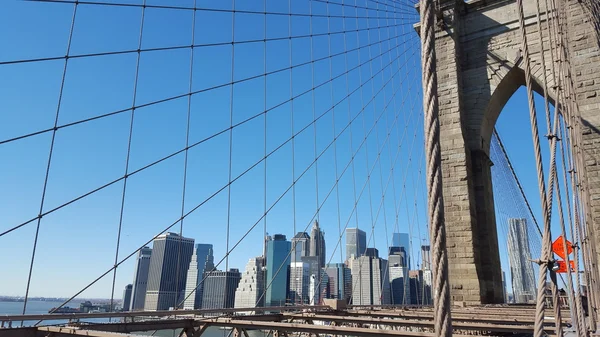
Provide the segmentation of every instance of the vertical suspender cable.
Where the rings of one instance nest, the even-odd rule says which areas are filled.
[[[73,38],[77,9],[79,4],[76,0],[74,4],[65,57],[65,61],[62,73],[62,78],[60,86],[56,111],[50,146],[43,185],[39,211],[37,219],[37,224],[34,239],[30,264],[29,269],[22,313],[24,315],[26,311],[34,264],[39,236],[39,232],[41,223],[48,183],[50,170],[55,143],[59,116],[65,84],[71,45]]]
[[[446,237],[442,188],[441,159],[440,138],[439,105],[437,91],[438,86],[436,68],[434,0],[421,0],[420,5],[421,14],[420,19],[422,58],[423,92],[423,105],[424,111],[427,164],[428,218],[431,225],[430,238],[432,245],[432,258],[434,294],[434,321],[435,335],[439,337],[452,337],[452,328],[450,306],[450,287],[448,275],[448,260],[446,248]]]
[[[594,234],[587,224],[591,217],[589,213],[589,192],[586,188],[587,177],[583,157],[581,145],[581,136],[582,132],[581,128],[579,112],[569,59],[569,43],[567,31],[567,12],[566,5],[563,1],[559,1],[559,14],[560,22],[563,27],[559,31],[561,38],[561,51],[564,58],[562,65],[563,75],[570,107],[569,116],[571,122],[569,125],[569,132],[571,143],[571,149],[573,154],[572,167],[572,173],[577,181],[573,189],[574,197],[578,197],[582,204],[583,209],[580,214],[576,208],[576,219],[583,228],[583,231],[586,235],[582,243],[584,252],[587,249],[588,294],[592,310],[590,314],[590,329],[595,331],[597,320],[598,297],[597,264],[596,249],[594,244],[590,245],[588,240],[594,240]]]
[[[118,262],[121,235],[124,212],[127,187],[127,183],[129,175],[129,171],[131,152],[131,146],[132,142],[134,125],[139,76],[141,59],[141,52],[143,40],[144,25],[146,8],[146,1],[144,1],[142,5],[140,27],[138,42],[138,49],[136,57],[136,64],[134,81],[133,85],[132,102],[131,114],[129,126],[126,160],[125,161],[125,169],[123,181],[123,186],[121,198],[119,221],[117,235],[115,254],[114,265],[110,303],[110,310],[113,311],[113,306],[117,269],[116,267]]]
[[[532,83],[530,64],[530,57],[525,26],[525,21],[523,9],[523,0],[517,0],[517,9],[522,37],[522,48],[524,59],[524,66],[531,125],[536,161],[536,165],[538,180],[538,185],[543,213],[544,225],[544,230],[542,242],[542,252],[540,262],[540,271],[538,277],[537,297],[534,330],[534,337],[540,337],[544,335],[543,323],[544,323],[545,298],[546,278],[548,270],[552,267],[553,263],[550,250],[551,242],[551,231],[544,174],[539,137],[539,132],[537,122],[537,117],[532,87]],[[557,334],[559,331],[560,320],[556,316]]]
[[[566,234],[564,222],[564,217],[562,208],[564,205],[561,200],[560,187],[556,173],[556,143],[560,140],[559,135],[559,125],[558,112],[563,113],[564,106],[561,100],[562,95],[561,76],[562,72],[559,70],[557,75],[554,55],[555,44],[557,37],[552,33],[556,32],[550,27],[550,10],[548,0],[545,0],[546,22],[550,47],[551,67],[554,84],[556,88],[556,101],[554,115],[553,133],[549,136],[552,141],[551,146],[551,151],[552,155],[551,162],[552,167],[550,172],[552,181],[548,187],[552,189],[552,183],[555,179],[559,213],[562,235],[566,240]],[[576,298],[577,294],[574,290],[572,278],[572,272],[568,256],[566,260],[568,275],[568,288],[572,314],[572,318],[577,334],[581,336],[586,336],[585,324],[582,314],[581,298]],[[538,28],[540,41],[542,41],[539,0],[537,0],[538,22]],[[546,106],[548,109],[547,90],[547,83],[545,80],[545,98]],[[545,65],[543,48],[541,52],[544,67]],[[564,244],[565,252],[567,247],[565,239]],[[565,188],[568,188],[565,180]],[[560,54],[557,61],[560,61]],[[569,220],[570,218],[570,209],[569,211]]]
[[[563,28],[561,30],[563,7],[561,2],[560,7],[556,16],[557,25],[554,25],[553,31],[559,44],[560,48],[558,60],[561,74],[561,78],[563,85],[559,88],[565,100],[565,107],[560,107],[563,111],[563,122],[566,124],[571,115],[572,102],[568,92],[564,91],[569,88],[567,81],[567,77],[564,57],[566,57],[566,52],[563,34]],[[583,257],[586,282],[589,284],[589,269],[586,265],[588,260],[588,255],[586,251],[587,245],[583,239],[582,241],[583,232],[580,227],[579,214],[578,210],[574,204],[573,215],[571,222],[571,226],[575,228],[575,234],[578,236],[576,241],[580,243],[581,247],[575,247],[576,270],[579,270],[578,254],[580,249]],[[568,186],[566,180],[566,167],[564,153],[565,148],[570,142],[566,129],[563,140],[567,142],[564,147],[560,146],[563,158],[563,168],[565,171],[565,184],[567,195],[567,202],[569,214],[571,218],[571,210]],[[569,159],[570,165],[569,176],[572,184],[573,198],[577,198],[577,189],[576,189],[574,165]],[[579,311],[580,321],[580,325],[585,335],[589,334],[584,320],[584,315],[582,309]],[[579,275],[577,272],[576,276],[578,287],[578,291],[579,295],[577,300],[582,308],[581,298],[581,289],[579,289]],[[595,322],[593,318],[589,322],[590,328],[595,327]],[[551,0],[553,11],[557,11],[555,1]],[[568,126],[570,133],[573,127]]]
[[[569,187],[567,177],[567,171],[565,151],[565,142],[566,136],[563,132],[564,114],[563,118],[559,125],[558,134],[562,136],[563,141],[560,143],[562,163],[563,179],[563,183],[565,187],[567,209],[570,227],[571,235],[575,243],[580,242],[580,232],[578,228],[575,224],[571,212]],[[579,254],[580,248],[577,244],[573,245],[574,255],[574,265],[577,290],[575,293],[575,304],[577,307],[577,311],[580,329],[579,334],[584,337],[589,336],[585,321],[581,293],[579,269]]]
[[[550,165],[548,186],[547,193],[547,202],[546,206],[548,214],[548,221],[551,221],[554,188],[554,184],[556,175],[556,145],[558,139],[556,135],[556,125],[558,116],[556,107],[554,113],[554,130],[552,127],[550,116],[550,110],[548,96],[548,91],[546,65],[543,44],[543,37],[541,29],[540,12],[539,0],[536,1],[537,13],[537,20],[538,36],[540,43],[540,54],[542,66],[544,73],[542,77],[543,84],[544,104],[550,150]],[[551,281],[551,287],[554,313],[556,325],[555,326],[557,337],[562,337],[562,316],[560,308],[559,293],[556,273],[552,270],[549,270]],[[572,282],[569,282],[569,289],[572,289]],[[547,239],[551,242],[552,238],[548,235]],[[577,323],[575,325],[577,332],[578,330]],[[562,212],[561,217],[562,220]]]

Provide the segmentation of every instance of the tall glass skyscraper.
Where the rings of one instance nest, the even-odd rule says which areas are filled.
[[[410,238],[408,233],[393,233],[392,236],[392,246],[397,247],[403,247],[406,253],[406,265],[410,270],[411,266],[411,261],[410,242]]]
[[[530,261],[531,257],[528,236],[527,224],[526,219],[513,219],[509,219],[508,238],[508,254],[512,280],[513,292],[513,296],[515,303],[527,303],[534,300],[536,295],[535,277],[534,275],[533,262]]]
[[[350,259],[352,256],[357,257],[364,255],[366,247],[366,233],[358,228],[346,228],[346,259]]]
[[[138,253],[132,289],[131,302],[129,306],[129,310],[133,311],[138,310],[143,310],[144,308],[148,279],[148,275],[151,257],[152,253],[152,249],[148,247],[143,247]]]
[[[391,289],[391,304],[410,304],[410,289],[408,279],[408,268],[406,264],[406,253],[403,247],[390,247],[388,259],[389,259],[389,278]]]
[[[153,246],[153,252],[150,261],[148,280],[144,309],[148,311],[163,310],[167,310],[171,307],[176,307],[183,298],[185,287],[187,273],[194,247],[194,239],[183,237],[176,233],[166,233],[154,239]]]
[[[310,236],[305,232],[299,232],[292,238],[291,243],[293,251],[291,257],[291,262],[293,263],[302,261],[302,257],[309,256],[310,252]]]
[[[200,309],[202,306],[202,298],[203,284],[200,284],[204,276],[204,272],[212,270],[214,267],[213,244],[196,244],[194,250],[188,270],[187,275],[185,294],[186,299],[184,305],[184,309]]]
[[[326,264],[325,271],[329,280],[329,289],[328,293],[330,298],[331,298],[349,301],[352,293],[352,284],[351,286],[352,278],[350,269],[345,264],[341,263],[333,263],[331,264]]]
[[[292,303],[297,304],[307,304],[309,297],[309,283],[310,279],[309,270],[309,264],[302,262],[292,262],[290,266],[290,277],[289,296]]]
[[[265,306],[284,306],[286,302],[289,282],[289,274],[291,242],[286,240],[286,236],[282,234],[276,234],[272,237],[267,237],[266,248],[266,254],[267,274],[265,287],[268,287],[266,291]]]

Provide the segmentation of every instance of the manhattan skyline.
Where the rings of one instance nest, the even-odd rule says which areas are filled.
[[[190,142],[197,142],[269,108],[269,113],[201,144],[189,151],[186,197],[181,197],[185,156],[179,155],[128,179],[126,198],[120,182],[41,219],[37,257],[33,266],[30,296],[70,297],[129,254],[134,254],[116,270],[114,298],[130,282],[136,262],[136,250],[170,225],[184,236],[214,244],[215,263],[254,226],[224,263],[242,269],[249,257],[262,255],[264,233],[284,233],[289,239],[301,230],[308,231],[316,218],[327,235],[327,263],[343,261],[344,238],[337,244],[340,228],[361,228],[378,251],[386,253],[393,232],[409,232],[416,248],[428,237],[424,183],[423,132],[418,53],[403,53],[419,46],[416,34],[400,37],[397,50],[349,75],[347,82],[357,84],[359,74],[365,80],[380,70],[384,72],[339,106],[312,126],[312,120],[346,95],[345,79],[283,104],[291,95],[317,84],[347,70],[344,57],[236,84],[234,99],[228,86],[180,99],[137,109],[131,144],[130,170],[134,171],[185,146],[186,114],[191,104]],[[234,61],[230,45],[200,48],[191,64],[188,51],[142,53],[137,105],[188,92],[190,65],[196,90],[288,67],[344,48],[342,36],[334,36],[331,41],[318,38],[267,44],[236,44]],[[129,132],[130,112],[58,132],[48,183],[44,212],[124,175]],[[136,54],[69,60],[59,119],[61,125],[132,106]],[[3,67],[1,109],[12,113],[2,114],[2,140],[53,126],[63,65],[59,62]],[[15,35],[6,36],[3,61],[64,55],[72,12],[71,4],[37,4],[3,1],[0,24]],[[3,145],[2,152],[7,164],[0,180],[2,189],[0,218],[4,230],[38,216],[50,139],[46,134]],[[138,48],[141,11],[135,8],[83,7],[77,17],[71,53],[77,54]],[[524,91],[520,88],[506,106],[497,123],[500,134],[519,134],[504,140],[538,218],[540,209],[531,153],[528,118],[524,112]],[[0,281],[0,292],[6,295],[24,296],[36,227],[33,222],[1,238],[0,256],[10,256],[5,267],[11,272]],[[193,21],[191,11],[148,12],[141,48],[191,43]],[[231,42],[232,33],[238,41],[264,38],[260,30],[238,28],[262,25],[263,17],[237,14],[235,31],[231,32],[231,15],[197,15],[195,41],[200,44]],[[296,17],[284,22],[269,22],[269,38],[307,34],[306,21]],[[113,272],[107,275],[77,297],[111,297]],[[340,175],[387,101],[393,98],[383,118],[357,153],[351,169]],[[388,46],[383,44],[348,54],[348,67],[352,67]],[[330,146],[316,165],[308,166],[355,115],[364,108],[364,115],[336,139],[336,155]],[[394,66],[414,82],[395,80],[396,97],[388,84],[379,96],[373,92],[390,78]],[[207,198],[234,178],[280,145],[281,149],[206,202]],[[397,205],[390,191],[383,193],[389,168],[394,167]],[[348,48],[372,38],[365,31],[347,39]],[[269,2],[270,10],[286,12],[288,4]],[[328,32],[326,22],[314,21],[314,32]],[[401,149],[383,142],[388,131],[394,144],[403,141]],[[308,130],[294,137],[294,144],[284,142],[305,126]],[[400,61],[387,67],[389,57],[401,56]],[[418,250],[412,249],[413,263],[420,261]],[[296,179],[295,188],[277,200]],[[115,240],[120,229],[121,237],[118,255]],[[397,28],[413,33],[409,23]],[[377,216],[381,196],[386,194],[382,209]],[[504,271],[509,258],[501,251]],[[380,29],[384,38],[396,32]],[[342,29],[340,21],[333,20],[334,29]],[[390,127],[397,113],[400,125]],[[211,27],[214,34],[199,33]],[[332,187],[339,177],[339,191]],[[342,13],[333,5],[330,13]],[[375,95],[372,105],[364,102]],[[549,155],[543,142],[543,156]],[[363,185],[366,193],[357,197]],[[64,266],[78,266],[76,272]],[[370,168],[375,167],[367,185]],[[397,150],[399,161],[392,163]]]

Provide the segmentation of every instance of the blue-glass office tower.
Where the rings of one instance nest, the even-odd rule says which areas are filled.
[[[291,248],[291,242],[286,240],[286,236],[282,234],[276,234],[266,238],[266,259],[267,269],[266,286],[268,286],[265,297],[265,306],[284,306],[286,302],[289,279],[290,256],[289,255]]]
[[[392,238],[392,247],[403,247],[405,252],[406,252],[406,265],[410,270],[411,266],[411,261],[410,242],[410,238],[408,233],[393,233]]]

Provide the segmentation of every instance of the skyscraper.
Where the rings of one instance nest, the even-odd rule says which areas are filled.
[[[323,268],[325,266],[326,254],[325,245],[324,232],[319,228],[319,224],[317,220],[315,220],[311,231],[310,246],[310,256],[315,256],[319,257],[318,262],[319,260],[319,268]]]
[[[374,248],[366,248],[364,255],[365,256],[371,257],[374,258],[378,258],[379,256],[378,249]]]
[[[421,248],[421,252],[422,260],[421,269],[424,270],[431,270],[431,261],[430,246],[428,245],[422,245]]]
[[[346,228],[346,260],[350,259],[352,256],[357,257],[364,255],[366,247],[366,233],[358,228]]]
[[[410,270],[409,273],[410,292],[410,296],[411,304],[416,305],[423,305],[424,303],[423,292],[424,288],[423,277],[423,270]]]
[[[129,307],[131,311],[139,310],[143,310],[145,301],[148,279],[148,275],[151,257],[152,253],[152,249],[148,247],[144,247],[138,251],[132,290],[131,301]]]
[[[535,278],[534,274],[533,263],[529,261],[531,259],[526,219],[509,219],[508,238],[508,254],[512,280],[513,292],[513,296],[515,303],[527,303],[534,300],[536,295]]]
[[[350,299],[352,292],[352,278],[350,269],[345,264],[341,263],[334,263],[332,264],[327,264],[325,268],[329,283],[329,289],[328,293],[330,298],[344,300],[348,301]]]
[[[123,303],[122,310],[125,311],[130,311],[130,307],[132,292],[133,285],[132,284],[128,284],[127,286],[126,284],[123,294]]]
[[[309,305],[319,305],[322,303],[322,299],[327,298],[328,294],[327,292],[329,287],[328,282],[328,277],[324,270],[321,269],[318,274],[314,274],[310,275],[309,288]]]
[[[235,301],[235,294],[241,278],[241,275],[238,269],[231,269],[228,271],[217,271],[207,272],[204,284],[204,288],[202,302],[203,309],[216,309],[233,308]]]
[[[302,262],[302,257],[310,255],[310,236],[305,232],[298,232],[291,241],[291,246],[293,250],[291,257],[291,263],[298,262]]]
[[[423,275],[423,305],[429,305],[433,304],[432,290],[433,288],[433,279],[432,270],[424,270],[422,271]]]
[[[185,293],[184,309],[201,309],[203,284],[200,284],[204,276],[204,272],[212,270],[214,267],[213,244],[196,244],[191,259],[187,274]]]
[[[390,247],[389,258],[389,278],[391,290],[391,304],[410,304],[410,288],[408,280],[408,267],[406,264],[406,253],[403,247]]]
[[[265,274],[264,269],[265,265],[263,256],[249,259],[244,272],[241,277],[238,287],[235,293],[235,301],[234,308],[243,308],[262,307],[265,299],[264,293],[265,283],[264,285]]]
[[[401,305],[410,304],[410,287],[408,279],[408,268],[402,266],[389,264],[389,277],[391,292],[391,303]]]
[[[303,262],[309,266],[309,275],[316,275],[318,274],[320,269],[319,264],[320,264],[319,257],[315,256],[306,256],[302,258],[302,262]]]
[[[266,248],[266,254],[267,274],[265,287],[268,287],[266,291],[265,306],[281,306],[285,305],[287,297],[287,291],[289,283],[289,276],[290,256],[291,242],[286,240],[286,236],[282,234],[276,234],[272,237],[267,237]]]
[[[507,288],[505,272],[503,270],[502,273],[502,281],[503,289],[504,303],[508,303],[508,297]]]
[[[410,270],[411,266],[410,241],[410,238],[408,233],[393,233],[392,236],[392,246],[397,247],[403,247],[406,253],[406,265]]]
[[[308,303],[309,295],[309,283],[310,279],[309,270],[309,264],[302,262],[292,262],[290,266],[290,291],[289,296],[292,303],[299,304],[304,304]]]
[[[155,238],[153,244],[153,251],[150,260],[147,288],[144,309],[148,311],[161,310],[167,310],[171,307],[176,307],[183,298],[187,275],[187,270],[189,266],[194,247],[194,239],[183,237],[176,233],[169,232],[161,235]]]
[[[403,247],[396,247],[392,246],[394,247],[389,247],[389,250],[388,257],[390,265],[395,265],[404,267],[408,267],[407,265],[406,252]]]
[[[381,305],[390,303],[390,290],[388,278],[386,275],[388,271],[388,264],[387,260],[369,256],[361,256],[357,258],[351,258],[350,261],[352,280],[352,304],[357,305]]]

